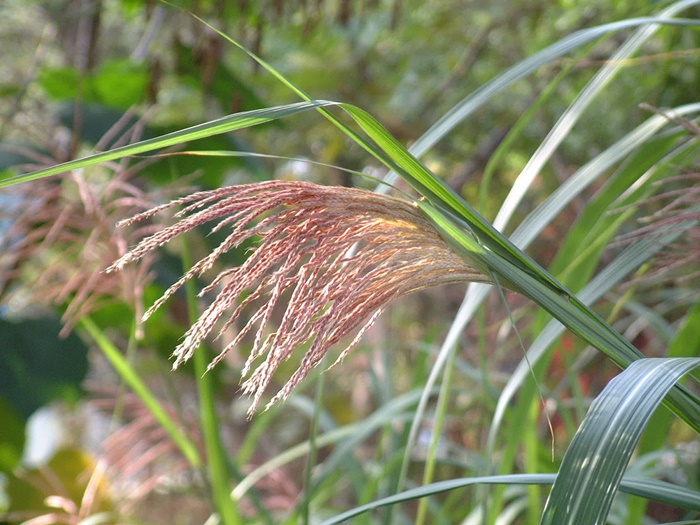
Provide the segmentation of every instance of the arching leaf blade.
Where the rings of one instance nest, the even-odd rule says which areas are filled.
[[[320,107],[335,105],[335,103],[327,101],[309,101],[237,113],[178,131],[111,150],[98,153],[30,173],[13,176],[0,181],[0,188],[47,177],[68,171],[130,156],[160,149],[190,141],[258,125]]]
[[[700,364],[700,358],[647,358],[636,361],[612,380],[592,404],[587,415],[567,450],[549,498],[541,521],[542,525],[555,524],[573,524],[580,525],[604,523],[612,502],[630,458],[646,425],[654,411],[674,385],[681,377]]]

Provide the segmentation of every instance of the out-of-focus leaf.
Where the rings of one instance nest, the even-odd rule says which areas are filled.
[[[21,458],[24,446],[25,437],[24,424],[17,414],[4,398],[0,397],[0,420],[2,423],[0,426],[0,472],[9,473],[19,462]]]
[[[98,71],[92,78],[93,89],[99,101],[109,106],[118,107],[126,109],[133,105],[138,104],[144,101],[146,90],[149,80],[148,65],[144,63],[137,63],[130,60],[121,59],[103,63]]]
[[[78,73],[77,69],[70,67],[58,67],[56,68],[47,68],[43,70],[39,76],[38,81],[41,86],[50,97],[57,101],[69,100],[77,98]],[[83,87],[82,96],[84,100],[95,99],[94,94],[88,92],[88,84]]]
[[[66,101],[79,99],[84,102],[97,103],[116,108],[126,109],[144,101],[149,78],[146,64],[141,64],[128,60],[121,59],[103,63],[96,72],[80,77],[78,71],[74,68],[69,67],[49,68],[42,70],[37,81],[50,97],[57,101]]]
[[[0,97],[7,97],[19,95],[22,91],[21,86],[15,84],[7,83],[0,83]]]
[[[56,399],[75,401],[81,396],[81,384],[88,370],[87,348],[77,336],[72,334],[64,339],[59,338],[61,323],[55,318],[40,318],[18,321],[0,320],[0,355],[2,359],[0,370],[0,394],[17,412],[19,416],[26,419],[37,409]]]

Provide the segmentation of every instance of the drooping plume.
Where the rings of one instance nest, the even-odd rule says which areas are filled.
[[[142,220],[168,208],[184,205],[176,215],[179,221],[141,241],[135,248],[115,262],[109,270],[117,270],[139,259],[183,233],[205,224],[212,223],[212,232],[231,229],[224,241],[180,278],[146,313],[146,318],[190,279],[211,269],[221,255],[249,240],[257,240],[257,246],[242,265],[221,271],[199,295],[215,292],[216,297],[187,333],[174,353],[176,367],[188,359],[209,334],[220,336],[246,311],[247,323],[211,363],[210,369],[250,333],[254,333],[253,347],[243,370],[243,376],[248,375],[260,357],[266,356],[243,383],[243,390],[253,397],[252,414],[277,368],[300,344],[311,343],[296,371],[269,404],[285,398],[336,343],[359,328],[354,338],[340,354],[336,362],[346,355],[393,298],[432,286],[467,281],[489,282],[489,278],[472,267],[451,250],[413,203],[361,190],[317,185],[304,182],[269,181],[196,193],[141,214],[125,222]],[[274,309],[281,298],[287,303],[284,315],[274,331],[268,330]]]

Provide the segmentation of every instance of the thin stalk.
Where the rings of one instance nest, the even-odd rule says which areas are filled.
[[[319,375],[314,402],[314,410],[311,422],[309,441],[309,451],[304,476],[305,489],[304,494],[304,499],[302,505],[302,523],[309,525],[310,521],[310,513],[311,501],[314,489],[313,484],[313,469],[316,463],[318,452],[317,434],[319,430],[319,424],[323,401],[323,394],[325,386],[325,378],[326,374],[322,373]],[[328,355],[325,355],[320,367],[323,371],[327,368],[326,363]]]
[[[541,443],[538,433],[538,424],[541,413],[546,411],[546,406],[540,406],[539,399],[533,397],[528,416],[528,422],[522,430],[523,436],[525,468],[527,472],[539,472],[540,468],[539,455]],[[530,484],[527,488],[528,499],[527,514],[527,522],[531,525],[537,525],[542,511],[541,498],[541,490],[539,486]],[[550,439],[554,440],[553,433]]]
[[[220,515],[221,521],[224,525],[235,525],[243,523],[235,503],[229,496],[231,490],[227,456],[220,438],[220,433],[216,409],[213,376],[206,373],[208,362],[206,352],[201,348],[193,355],[193,361],[198,390],[201,424],[205,442],[210,484],[211,484],[213,502]],[[194,280],[188,280],[185,285],[185,291],[189,317],[191,324],[195,323],[199,315],[197,305],[195,285]],[[183,235],[182,246],[182,259],[184,271],[188,271],[192,264],[191,250],[187,238]]]
[[[429,485],[433,480],[437,458],[437,452],[448,407],[451,389],[452,378],[457,351],[456,346],[451,352],[447,362],[437,404],[435,419],[432,432],[430,447],[428,451],[422,484],[424,486]],[[428,498],[421,498],[419,503],[415,525],[423,525],[427,516],[428,504]]]
[[[92,338],[109,361],[121,378],[139,398],[176,445],[194,469],[199,469],[203,468],[203,462],[194,444],[180,429],[176,423],[164,409],[156,397],[146,385],[138,374],[120,351],[109,339],[94,321],[87,316],[82,316],[77,326]]]
[[[125,391],[128,387],[122,378],[119,384],[115,397],[115,403],[110,422],[110,433],[114,431],[124,412],[124,397]],[[131,327],[124,355],[127,362],[132,362],[133,357],[137,347],[137,339],[136,335],[138,327],[138,319],[134,316],[131,325]]]

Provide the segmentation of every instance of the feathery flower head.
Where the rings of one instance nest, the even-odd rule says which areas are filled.
[[[676,240],[668,245],[656,256],[653,268],[643,276],[631,280],[626,283],[626,287],[641,280],[658,283],[670,279],[691,284],[700,277],[700,228],[697,224],[700,220],[700,172],[697,168],[657,181],[655,185],[663,188],[659,193],[633,205],[653,210],[637,220],[641,227],[618,236],[612,245],[617,246],[629,245],[642,239],[663,235],[674,229],[680,234]]]
[[[255,332],[253,347],[242,372],[246,377],[260,357],[267,355],[243,384],[243,390],[254,398],[248,415],[253,413],[275,370],[300,344],[311,343],[296,371],[268,405],[286,397],[322,359],[330,347],[359,327],[358,333],[337,359],[336,363],[343,359],[393,298],[432,286],[467,281],[489,282],[488,277],[472,267],[452,251],[414,204],[407,201],[356,189],[322,186],[304,182],[268,181],[196,193],[135,216],[124,223],[142,220],[168,208],[185,205],[176,215],[178,222],[146,238],[107,270],[113,271],[141,258],[181,234],[207,223],[213,223],[212,233],[228,227],[232,229],[223,242],[182,276],[145,314],[146,319],[190,279],[211,269],[221,255],[251,239],[258,239],[258,246],[241,266],[222,271],[199,295],[215,291],[217,296],[186,334],[174,353],[175,367],[190,358],[205,337],[213,333],[220,337],[244,311],[251,312],[246,325],[209,365],[214,366],[250,332]],[[288,295],[285,313],[274,332],[266,331],[276,304],[286,291]]]
[[[9,225],[0,234],[0,303],[57,306],[64,308],[62,336],[68,334],[78,319],[115,300],[130,303],[141,318],[143,288],[148,279],[150,257],[139,267],[118,275],[108,275],[101,271],[128,250],[128,246],[144,236],[145,228],[138,231],[114,229],[115,222],[153,205],[152,196],[131,182],[128,170],[118,170],[113,177],[86,176],[80,171],[67,173],[56,179],[44,179],[0,192],[0,221]]]

